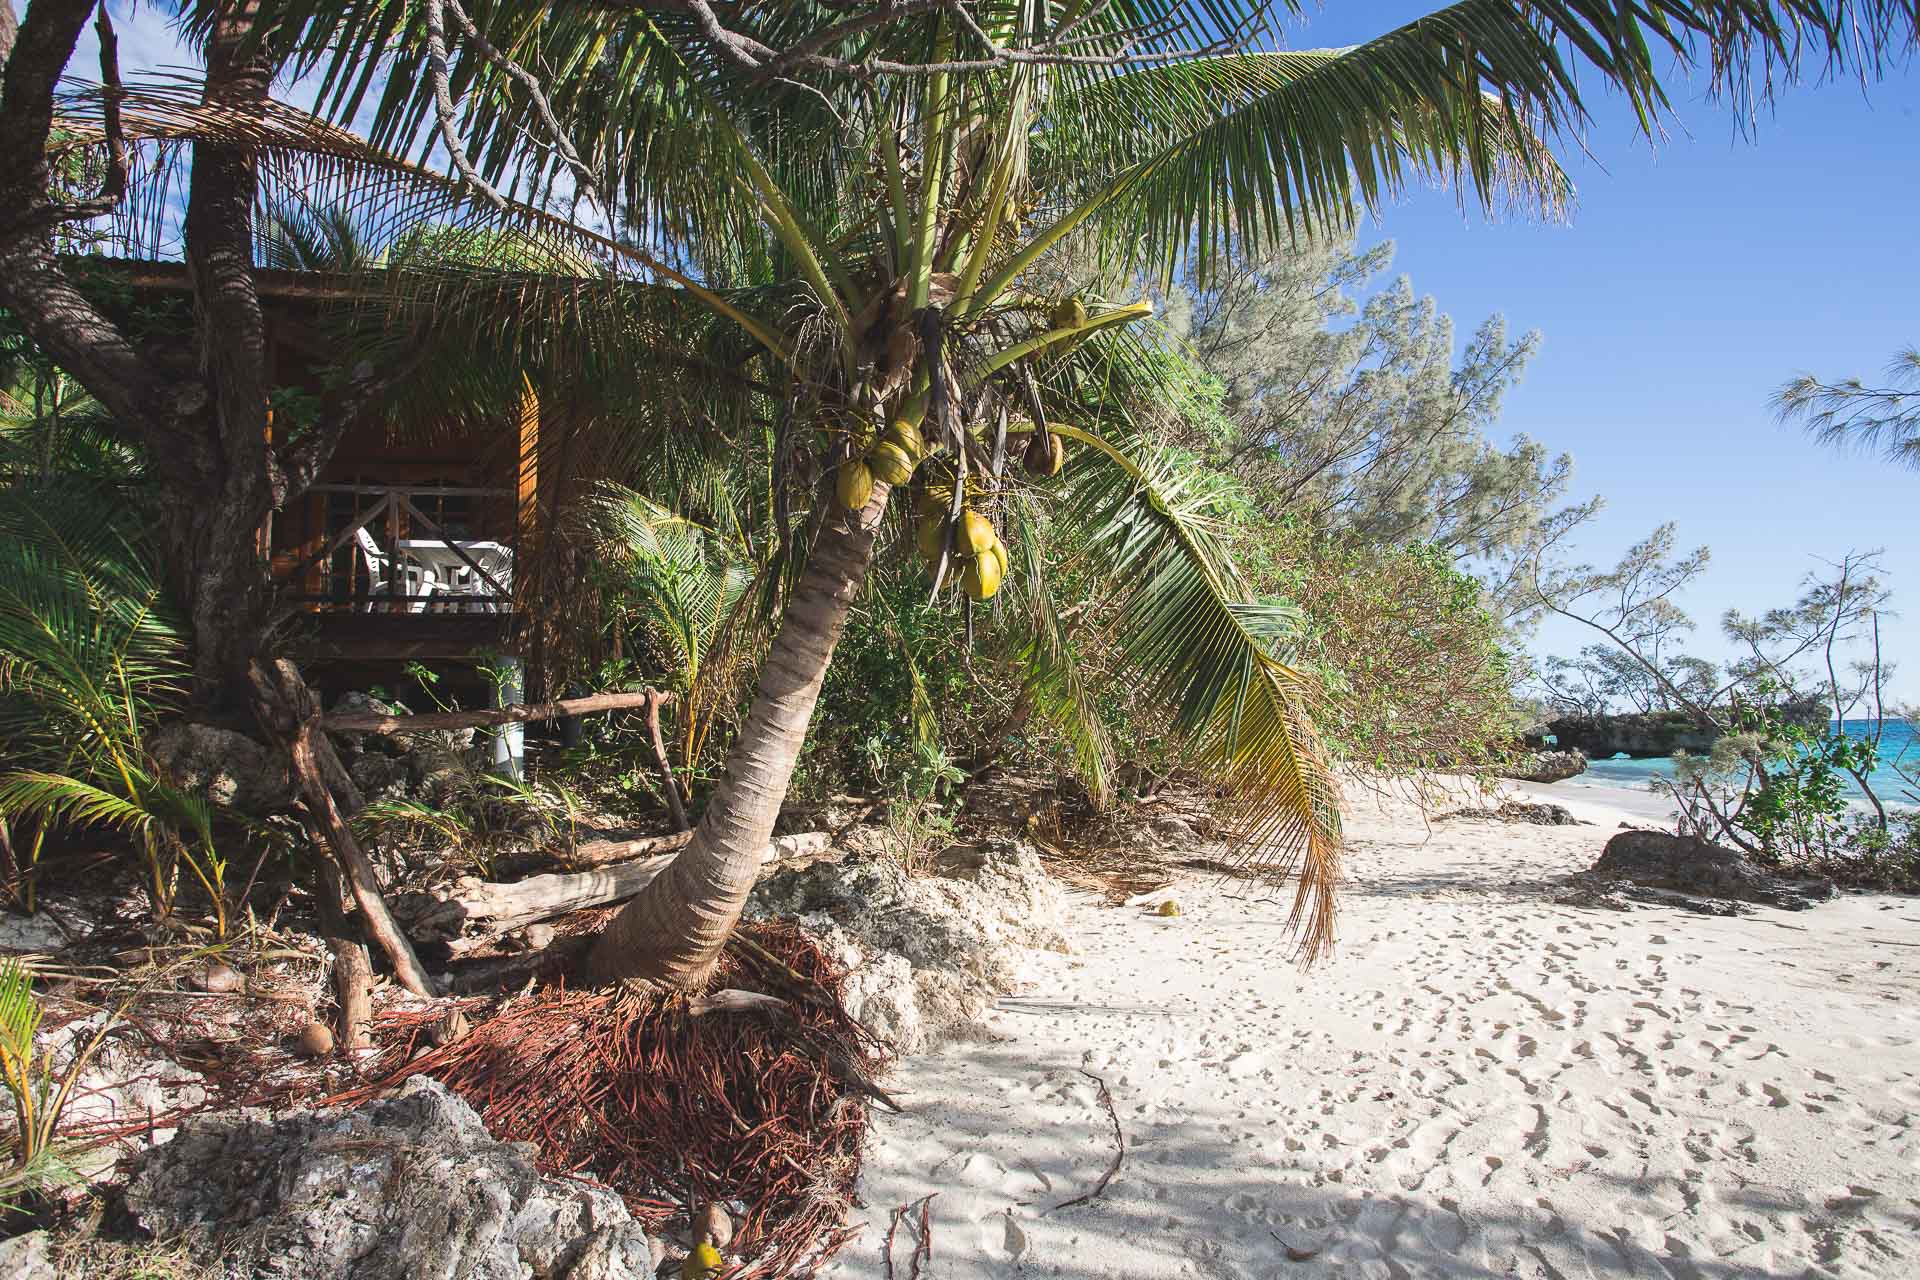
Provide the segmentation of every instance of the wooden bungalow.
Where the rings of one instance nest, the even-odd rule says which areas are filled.
[[[317,483],[266,522],[258,535],[282,604],[296,619],[290,647],[316,672],[316,683],[336,687],[398,686],[402,665],[414,661],[468,672],[481,659],[502,659],[516,669],[542,643],[523,606],[538,577],[535,552],[550,540],[552,519],[563,497],[558,469],[541,461],[564,456],[568,415],[544,410],[532,382],[524,375],[516,422],[400,431],[376,418],[358,424],[342,439]],[[265,305],[276,386],[317,388],[316,369],[329,353],[317,323],[325,307],[352,297],[336,277],[257,268],[254,277]],[[187,268],[176,262],[89,258],[90,270],[112,274],[137,300],[190,294]]]

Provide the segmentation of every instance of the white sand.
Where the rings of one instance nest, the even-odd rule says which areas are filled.
[[[1184,916],[1171,921],[1078,898],[1067,925],[1078,953],[1040,961],[1041,980],[990,1015],[991,1038],[902,1064],[891,1081],[910,1111],[877,1119],[862,1184],[867,1229],[840,1254],[833,1275],[883,1277],[882,1245],[892,1208],[931,1193],[932,1252],[921,1276],[1283,1277],[1920,1276],[1920,900],[1856,895],[1811,911],[1719,920],[1663,908],[1621,913],[1554,906],[1539,881],[1589,864],[1625,814],[1583,795],[1569,805],[1601,825],[1563,828],[1448,822],[1427,833],[1409,806],[1363,801],[1349,817],[1352,852],[1338,958],[1307,976],[1290,966],[1284,907],[1200,875],[1179,887]],[[1101,1199],[1054,1211],[1091,1188],[1114,1154],[1111,1125],[1085,1069],[1108,1083],[1128,1142],[1124,1163]],[[893,1244],[894,1275],[910,1276],[913,1231],[902,1225]]]

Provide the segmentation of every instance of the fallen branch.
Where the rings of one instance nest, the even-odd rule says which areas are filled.
[[[1125,1152],[1125,1138],[1112,1096],[1103,1078],[1081,1068],[1082,1074],[1095,1081],[1098,1086],[1100,1099],[1106,1110],[1113,1127],[1116,1149],[1111,1163],[1092,1189],[1087,1193],[1054,1206],[1052,1213],[1088,1202],[1101,1196],[1111,1180],[1121,1167]]]
[[[455,955],[480,949],[505,934],[534,923],[587,908],[608,905],[635,896],[674,861],[678,852],[666,852],[632,862],[616,863],[585,872],[540,874],[517,882],[486,882],[468,876],[429,896],[417,896],[401,903],[414,933],[445,938]],[[775,838],[763,855],[763,868],[822,852],[831,842],[827,832],[809,832]],[[674,848],[692,841],[690,832]]]
[[[249,670],[258,701],[257,714],[262,726],[288,745],[292,774],[310,815],[332,852],[359,909],[367,932],[386,954],[401,984],[416,995],[435,997],[433,983],[385,903],[374,868],[356,841],[336,796],[325,780],[328,775],[345,773],[324,734],[318,731],[322,721],[312,694],[291,662],[283,658],[274,662],[272,673],[256,661]]]
[[[444,731],[538,721],[608,711],[672,704],[676,696],[650,689],[598,694],[585,697],[470,711],[396,715],[329,713],[320,718],[321,727],[331,732],[365,732],[394,733]]]
[[[371,993],[373,974],[367,948],[357,927],[342,909],[342,886],[337,868],[326,858],[316,859],[319,883],[317,896],[322,926],[333,957],[333,976],[339,1013],[336,1041],[343,1051],[351,1052],[368,1045],[367,1028],[372,1016]],[[309,817],[309,835],[317,847],[321,844],[320,834]]]
[[[581,844],[566,855],[565,861],[578,868],[590,868],[659,853],[677,851],[691,842],[694,834],[690,829],[664,835],[616,841],[612,840],[593,841]]]

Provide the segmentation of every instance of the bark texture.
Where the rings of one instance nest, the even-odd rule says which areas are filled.
[[[860,513],[832,515],[822,528],[762,670],[758,694],[692,841],[607,927],[588,956],[588,975],[596,983],[641,980],[687,990],[704,985],[753,888],[827,671],[853,601],[865,581],[889,488],[880,482]]]

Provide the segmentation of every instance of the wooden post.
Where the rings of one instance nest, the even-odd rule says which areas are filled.
[[[515,567],[515,591],[519,592],[537,545],[539,508],[540,403],[529,377],[524,373],[516,456]]]

